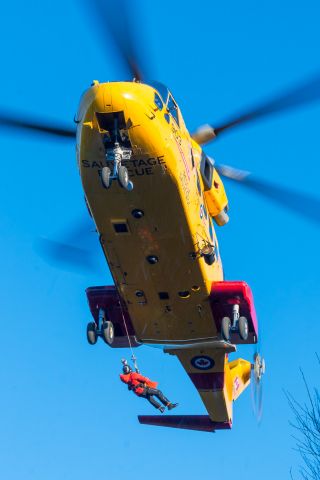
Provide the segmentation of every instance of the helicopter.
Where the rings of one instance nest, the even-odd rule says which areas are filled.
[[[7,127],[32,129],[54,135],[76,138],[77,160],[88,208],[96,227],[101,245],[116,286],[88,287],[87,296],[93,319],[87,326],[88,343],[95,344],[100,336],[112,348],[145,345],[162,345],[166,353],[177,356],[197,389],[208,411],[208,416],[139,417],[140,422],[209,431],[232,427],[232,404],[249,385],[252,372],[255,380],[260,383],[265,368],[263,360],[257,355],[253,363],[240,359],[229,362],[228,355],[236,350],[236,344],[258,343],[258,326],[252,293],[248,285],[243,282],[225,281],[215,225],[222,228],[228,221],[228,200],[221,177],[226,177],[263,190],[263,185],[252,182],[246,173],[229,167],[217,165],[201,147],[230,128],[314,99],[305,95],[315,85],[313,81],[248,113],[243,114],[217,127],[205,125],[192,134],[188,131],[179,108],[171,92],[161,83],[145,81],[138,67],[132,43],[115,29],[115,19],[103,8],[106,4],[96,2],[104,16],[131,71],[133,81],[101,83],[97,81],[84,93],[76,116],[77,132],[46,124],[22,121],[7,115],[1,115],[0,122]],[[273,188],[266,187],[270,195]]]

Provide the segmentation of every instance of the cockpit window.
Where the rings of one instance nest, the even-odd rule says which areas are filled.
[[[174,100],[172,96],[170,94],[169,97],[168,104],[167,106],[169,111],[175,120],[177,124],[178,126],[179,124],[178,109],[177,105]]]
[[[166,86],[159,82],[153,81],[155,82],[150,83],[151,86],[155,88],[162,98],[164,105],[165,103],[166,105],[169,94],[168,88]]]
[[[163,103],[159,95],[155,91],[154,102],[156,106],[157,106],[159,110],[162,110],[163,108]]]

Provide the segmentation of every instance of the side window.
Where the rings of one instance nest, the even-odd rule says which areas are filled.
[[[214,166],[214,161],[209,157],[208,157],[202,152],[200,168],[201,173],[206,189],[206,190],[210,190],[212,185]]]
[[[162,110],[163,108],[163,103],[159,95],[155,92],[154,98],[154,102],[156,106],[157,106],[159,110]]]
[[[169,111],[175,120],[178,126],[179,126],[178,108],[177,105],[171,95],[169,95],[169,98],[167,107]]]
[[[192,147],[191,150],[191,158],[192,168],[194,168],[195,164],[193,152]]]
[[[201,196],[201,186],[199,176],[197,171],[196,170],[197,182],[197,187],[199,196]]]
[[[212,243],[214,241],[213,232],[213,228],[211,219],[209,219],[209,232]]]

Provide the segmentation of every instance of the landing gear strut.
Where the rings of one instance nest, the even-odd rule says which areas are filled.
[[[103,339],[105,343],[111,346],[114,340],[114,327],[111,321],[107,320],[105,311],[103,309],[99,309],[98,324],[96,322],[92,322],[88,323],[87,328],[87,339],[89,344],[93,345],[96,343],[99,336]]]
[[[113,169],[112,174],[110,168],[106,166],[102,168],[101,176],[101,180],[103,185],[106,189],[110,188],[113,180],[117,179],[121,187],[129,191],[133,190],[133,183],[129,180],[129,176],[127,168],[121,164],[122,160],[130,160],[132,152],[130,149],[122,148],[116,141],[113,148],[107,149],[106,154],[106,162],[113,162]]]
[[[223,340],[230,341],[231,332],[237,332],[242,340],[246,341],[248,337],[249,332],[248,321],[246,317],[240,316],[239,309],[239,304],[234,304],[232,308],[232,323],[230,317],[223,317],[221,324],[221,333]]]

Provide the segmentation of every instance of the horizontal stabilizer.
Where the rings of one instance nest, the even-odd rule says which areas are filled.
[[[213,432],[220,429],[231,429],[231,422],[213,422],[208,415],[174,415],[166,416],[156,415],[154,416],[138,416],[138,419],[141,424],[176,428],[209,432]]]

